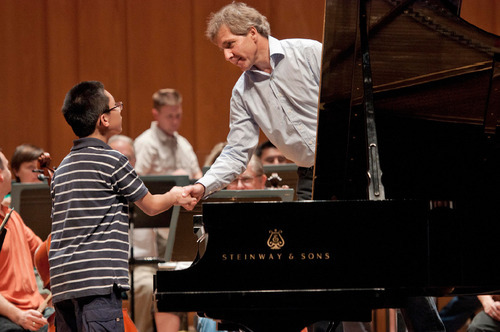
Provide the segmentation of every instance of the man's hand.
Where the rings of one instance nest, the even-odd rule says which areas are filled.
[[[18,320],[16,323],[22,327],[27,330],[36,331],[48,324],[47,318],[46,320],[41,313],[35,310],[27,310],[22,312],[20,316],[19,315]]]
[[[498,321],[500,321],[500,303],[499,301],[495,301],[491,303],[488,303],[490,304],[484,306],[484,310],[486,314],[487,314],[495,320]]]
[[[175,201],[174,205],[187,206],[192,206],[191,210],[195,206],[198,200],[190,195],[185,195],[184,192],[184,188],[175,186],[170,190],[170,194],[172,194],[174,198],[175,196]]]
[[[182,205],[185,209],[190,210],[192,210],[195,206],[198,201],[203,197],[205,192],[205,188],[202,184],[198,183],[196,183],[196,184],[183,187],[183,191],[182,196],[187,197],[191,197],[195,198],[195,202],[194,204],[190,204]]]

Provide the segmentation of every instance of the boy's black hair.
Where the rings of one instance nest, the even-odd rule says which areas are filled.
[[[101,114],[108,110],[109,106],[109,99],[104,92],[104,86],[101,82],[95,81],[84,81],[74,86],[66,95],[62,108],[62,112],[67,122],[71,127],[73,131],[79,138],[86,137],[92,134],[95,130],[97,122]]]

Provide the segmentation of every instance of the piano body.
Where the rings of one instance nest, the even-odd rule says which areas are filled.
[[[208,235],[206,250],[187,270],[159,271],[155,277],[157,307],[161,311],[196,311],[221,321],[237,323],[246,331],[297,331],[318,320],[346,321],[371,320],[371,309],[403,307],[408,296],[489,293],[500,292],[499,271],[488,252],[495,252],[500,231],[500,145],[498,126],[500,111],[500,38],[479,29],[458,18],[459,4],[435,0],[327,0],[313,200],[304,202],[213,203],[203,204],[203,223],[196,228]]]

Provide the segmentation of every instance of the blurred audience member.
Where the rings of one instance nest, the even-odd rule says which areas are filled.
[[[192,179],[199,179],[202,175],[197,158],[189,141],[178,133],[181,123],[183,110],[182,107],[182,96],[176,89],[161,89],[153,94],[153,107],[152,112],[154,120],[150,125],[152,126],[135,139],[134,145],[137,159],[135,170],[140,175],[181,175],[186,174]]]
[[[40,155],[44,152],[44,150],[34,145],[30,144],[22,144],[16,148],[14,153],[11,159],[11,166],[12,172],[15,178],[16,182],[27,183],[36,183],[41,181],[37,176],[41,173],[34,172],[38,167],[38,159]]]
[[[276,148],[274,144],[269,141],[265,141],[257,147],[255,153],[261,160],[263,165],[274,164],[283,164],[290,163],[284,155]]]
[[[264,173],[263,166],[259,158],[254,155],[251,159],[247,166],[246,170],[240,175],[231,183],[227,187],[226,189],[233,190],[241,190],[262,189],[266,189],[265,185],[267,177]]]

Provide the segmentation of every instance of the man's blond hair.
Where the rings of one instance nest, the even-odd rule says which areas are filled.
[[[154,93],[153,96],[153,107],[158,110],[163,106],[167,105],[170,106],[176,106],[181,104],[182,102],[182,96],[179,91],[175,90],[176,89],[164,88],[166,89],[161,89]]]
[[[231,32],[236,35],[246,35],[253,26],[263,37],[268,38],[271,32],[269,23],[266,17],[255,9],[246,5],[245,3],[238,2],[234,2],[225,6],[215,13],[211,13],[208,19],[206,33],[206,37],[210,40],[215,43],[220,28],[224,25],[228,27]]]

